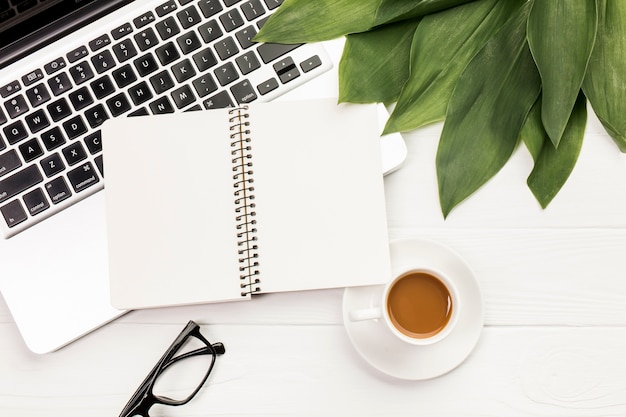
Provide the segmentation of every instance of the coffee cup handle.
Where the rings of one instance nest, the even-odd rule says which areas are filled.
[[[382,311],[380,307],[374,307],[372,308],[349,311],[349,317],[350,321],[363,321],[367,320],[378,319],[382,317]]]

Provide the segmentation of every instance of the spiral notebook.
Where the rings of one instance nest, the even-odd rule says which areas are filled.
[[[104,155],[107,186],[105,190],[108,234],[111,296],[114,307],[126,309],[250,299],[252,294],[378,284],[388,280],[390,273],[385,205],[376,106],[336,104],[336,100],[312,100],[308,101],[256,103],[244,107],[150,117],[114,119],[106,122],[103,131]]]

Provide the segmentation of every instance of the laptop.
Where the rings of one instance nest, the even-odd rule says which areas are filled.
[[[332,42],[325,45],[261,45],[251,42],[252,36],[283,0],[0,0],[0,235],[0,291],[28,348],[35,353],[52,352],[126,313],[110,305],[104,210],[104,162],[101,156],[100,126],[107,118],[152,115],[170,112],[200,110],[257,101],[305,99],[337,96],[336,71],[328,71],[339,58],[342,45]],[[399,134],[381,138],[385,174],[399,167],[407,152]],[[380,117],[384,119],[387,113],[381,108]]]

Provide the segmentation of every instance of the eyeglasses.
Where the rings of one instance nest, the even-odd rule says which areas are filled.
[[[225,353],[225,349],[222,343],[211,344],[200,332],[200,326],[190,320],[185,327],[141,384],[124,408],[119,417],[131,417],[136,416],[149,417],[148,413],[151,407],[156,404],[171,406],[179,406],[187,403],[199,392],[212,370],[217,356]]]

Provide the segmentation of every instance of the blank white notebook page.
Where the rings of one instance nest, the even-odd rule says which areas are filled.
[[[386,281],[390,274],[386,217],[376,107],[367,105],[338,105],[332,100],[250,104],[245,110],[222,109],[182,114],[107,120],[103,132],[107,181],[106,196],[112,302],[118,308],[137,308],[244,299],[254,292],[274,292],[376,284]],[[235,194],[236,183],[245,177],[235,175],[246,166],[246,200]],[[248,217],[241,219],[237,206],[245,206]],[[244,223],[251,232],[242,236],[238,226]],[[252,249],[241,252],[242,240]],[[248,267],[242,270],[242,260],[249,257]]]

